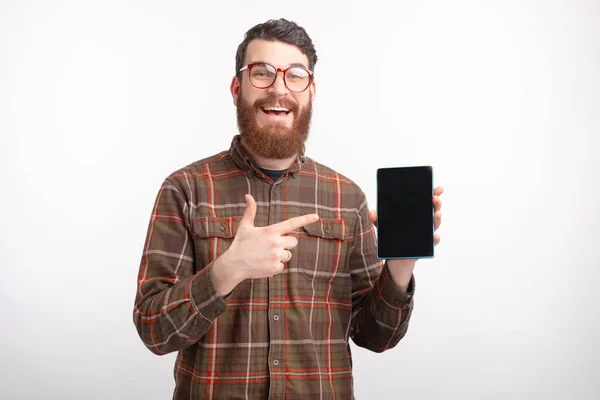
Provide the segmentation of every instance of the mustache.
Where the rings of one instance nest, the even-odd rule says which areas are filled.
[[[255,108],[264,108],[277,106],[284,107],[292,111],[296,111],[298,108],[298,104],[290,99],[288,98],[278,98],[270,94],[268,97],[257,99],[254,103]]]

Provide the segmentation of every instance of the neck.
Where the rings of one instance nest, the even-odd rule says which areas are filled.
[[[276,159],[271,159],[259,156],[252,151],[242,140],[241,143],[246,152],[249,154],[256,165],[261,168],[271,170],[286,170],[295,162],[297,158],[297,154],[289,158],[280,160]]]

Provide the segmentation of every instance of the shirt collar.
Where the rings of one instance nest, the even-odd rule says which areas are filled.
[[[254,163],[250,156],[241,144],[241,135],[238,134],[233,138],[229,152],[231,158],[238,167],[249,177],[255,174],[261,174],[260,168]],[[302,166],[306,161],[306,157],[304,155],[304,151],[301,151],[296,160],[286,171],[294,177],[297,172],[301,170]]]

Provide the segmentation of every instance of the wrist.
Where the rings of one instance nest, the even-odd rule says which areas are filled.
[[[403,260],[387,260],[388,268],[391,277],[394,283],[403,291],[407,290],[411,280],[416,263],[417,259],[407,259]]]
[[[229,260],[227,252],[225,252],[213,262],[212,271],[212,280],[216,290],[223,297],[227,296],[243,279],[243,277],[239,276],[239,269],[235,268],[232,268],[233,263]]]

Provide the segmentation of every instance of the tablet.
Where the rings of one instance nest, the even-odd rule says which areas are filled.
[[[433,241],[434,227],[432,198],[433,194],[433,168],[429,166],[412,166],[409,167],[381,168],[377,170],[377,211],[378,215],[377,228],[377,254],[380,259],[430,258],[434,257],[434,245]]]

